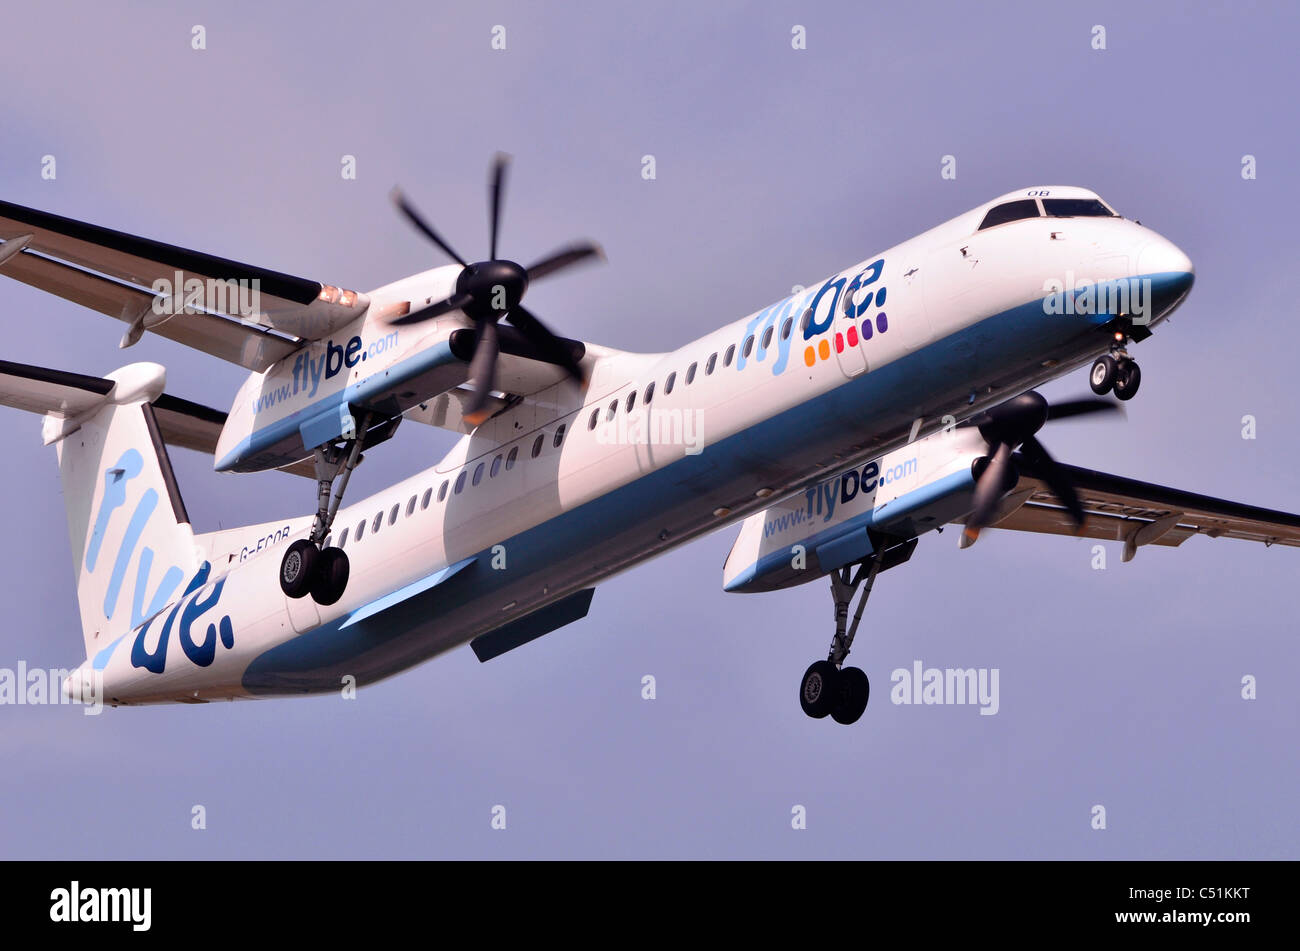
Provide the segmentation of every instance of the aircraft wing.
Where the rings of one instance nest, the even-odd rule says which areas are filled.
[[[1017,456],[1016,461],[1023,474],[1018,485],[1008,496],[1004,507],[1010,511],[992,526],[999,529],[1069,535],[1125,542],[1123,561],[1131,560],[1139,546],[1150,544],[1176,547],[1194,535],[1234,538],[1251,541],[1300,547],[1300,515],[1266,509],[1073,466],[1062,465],[1078,492],[1087,516],[1081,532],[1077,530],[1047,484],[1034,476],[1031,464]]]
[[[131,324],[122,345],[130,345],[145,329],[258,372],[307,342],[325,337],[363,313],[369,304],[365,295],[278,272],[174,246],[0,201],[0,273]]]

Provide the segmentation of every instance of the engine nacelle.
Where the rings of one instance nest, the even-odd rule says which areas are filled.
[[[815,580],[836,569],[868,558],[880,544],[886,546],[882,569],[907,559],[915,537],[962,517],[970,511],[976,479],[989,448],[975,428],[962,428],[936,433],[871,462],[843,471],[745,520],[724,566],[724,590],[747,593],[785,588]]]

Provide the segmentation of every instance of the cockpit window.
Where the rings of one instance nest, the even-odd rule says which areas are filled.
[[[1111,217],[1115,214],[1099,200],[1088,198],[1045,198],[1043,203],[1047,217],[1079,217],[1092,216]]]
[[[1039,217],[1037,202],[1033,199],[1023,199],[1002,204],[990,209],[986,215],[978,230],[982,230],[1013,221],[1018,220]]]

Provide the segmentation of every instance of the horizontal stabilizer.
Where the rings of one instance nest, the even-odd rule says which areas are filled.
[[[165,382],[164,370],[155,364],[140,364],[116,372],[113,378],[103,378],[0,360],[0,404],[47,416],[46,443],[55,442],[75,431],[79,420],[112,403],[128,401],[140,394],[151,401],[159,434],[167,445],[193,450],[212,455],[227,417],[222,411],[159,391]],[[314,470],[309,460],[281,470],[314,478]]]

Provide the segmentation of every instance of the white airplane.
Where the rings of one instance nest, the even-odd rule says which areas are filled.
[[[1037,187],[1004,195],[668,353],[631,353],[553,336],[520,303],[530,281],[600,252],[580,243],[527,269],[496,256],[503,160],[492,173],[490,258],[468,264],[401,198],[398,203],[415,224],[457,262],[360,294],[0,202],[0,272],[127,322],[126,347],[148,330],[251,369],[228,415],[167,394],[162,366],[137,362],[102,378],[0,363],[0,402],[44,415],[44,438],[59,454],[87,658],[63,683],[68,696],[100,695],[111,705],[236,699],[332,691],[377,681],[468,641],[482,662],[585,616],[598,582],[731,521],[744,520],[723,572],[727,592],[770,591],[830,576],[837,623],[827,658],[811,664],[800,683],[800,704],[809,716],[856,722],[870,698],[866,674],[844,665],[877,573],[908,561],[921,534],[959,523],[964,548],[986,527],[1123,540],[1125,561],[1144,545],[1176,546],[1195,534],[1300,546],[1300,518],[1056,463],[1035,437],[1047,420],[1114,410],[1137,392],[1141,372],[1127,352],[1182,303],[1193,283],[1193,263],[1168,239],[1117,214],[1096,193],[1077,187]],[[209,452],[222,472],[281,468],[317,479],[317,513],[209,533],[193,532],[167,456],[168,444]],[[359,502],[341,503],[351,469],[406,418],[464,433],[439,464]],[[1049,406],[1032,388],[1089,363],[1093,397]]]

